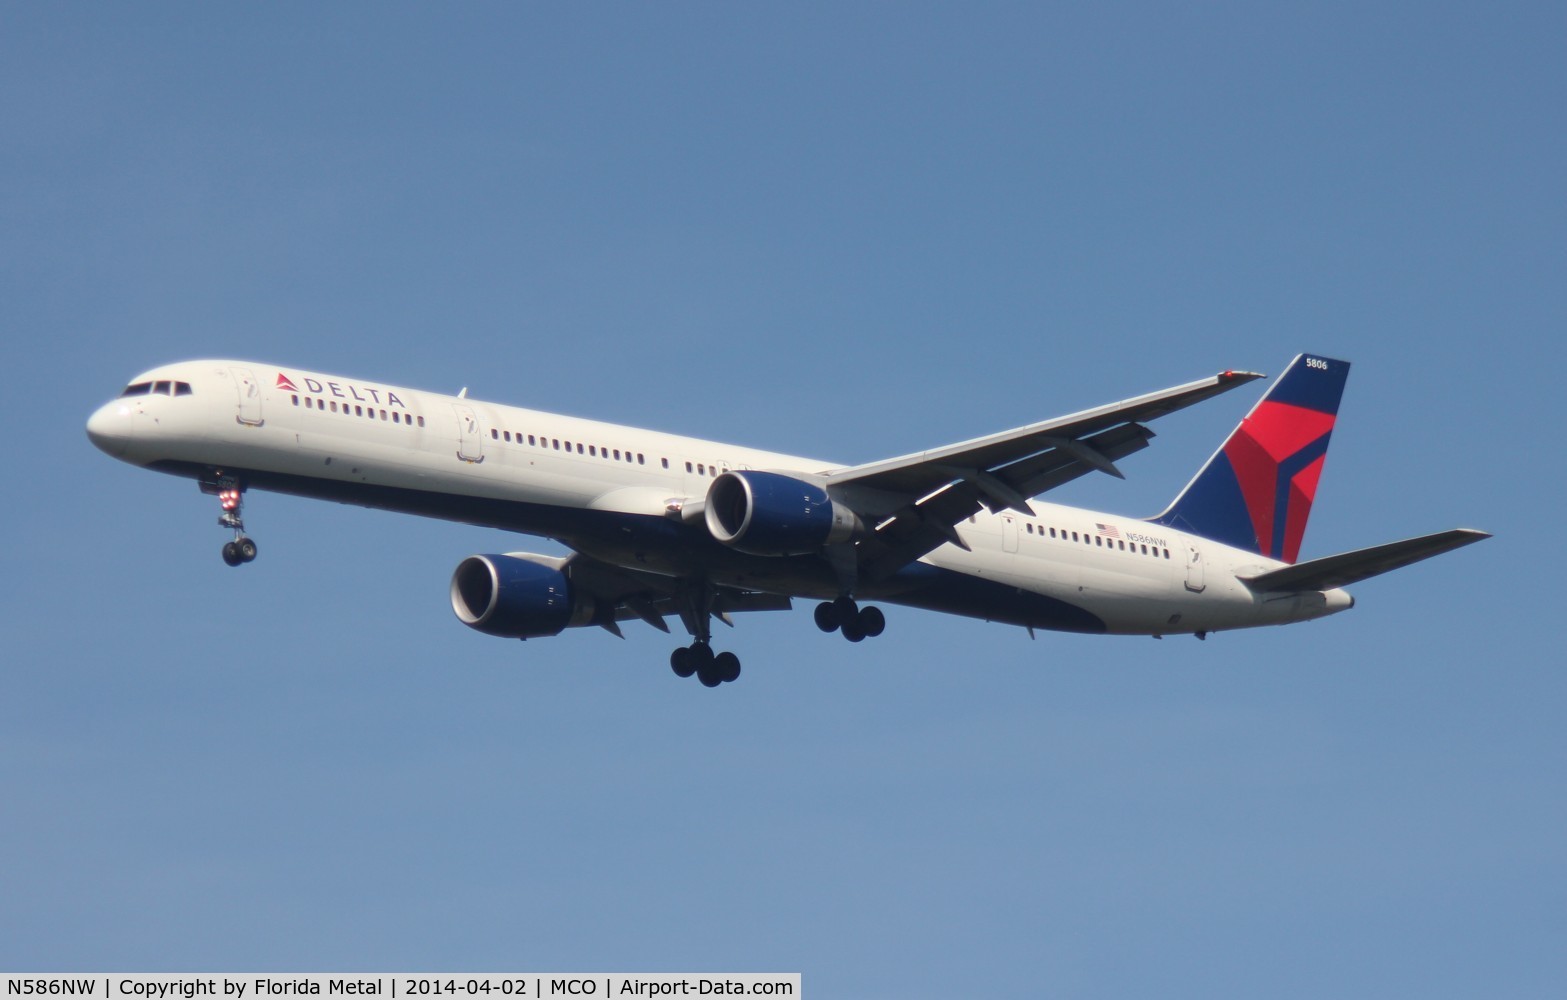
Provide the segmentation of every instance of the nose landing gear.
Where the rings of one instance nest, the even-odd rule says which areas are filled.
[[[234,530],[234,539],[222,546],[222,558],[227,565],[234,567],[253,561],[257,554],[256,542],[244,534],[244,526],[241,514],[243,502],[243,489],[235,480],[221,480],[213,491],[219,498],[222,513],[218,520],[220,526]]]

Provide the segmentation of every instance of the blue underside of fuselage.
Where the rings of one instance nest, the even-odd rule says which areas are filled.
[[[831,598],[838,587],[826,560],[815,556],[767,557],[746,555],[719,543],[700,528],[663,517],[538,504],[276,473],[226,469],[223,473],[252,488],[458,522],[555,539],[591,557],[661,575],[705,576],[732,586],[796,597]],[[1084,609],[1050,597],[916,561],[883,580],[859,586],[856,597],[1020,626],[1081,633],[1105,633],[1105,622]],[[163,461],[146,466],[154,470],[199,481],[212,478],[211,468],[190,463]]]

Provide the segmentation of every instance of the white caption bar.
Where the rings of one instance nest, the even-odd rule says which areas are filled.
[[[610,1000],[617,998],[708,997],[738,996],[799,998],[800,973],[517,973],[513,974],[399,973],[254,973],[149,974],[145,973],[37,974],[6,974],[3,1000],[17,998],[89,998],[93,1000],[196,1000],[209,997],[227,1000],[277,1000],[294,997],[376,997],[385,1000],[502,1000],[506,998],[588,998]]]

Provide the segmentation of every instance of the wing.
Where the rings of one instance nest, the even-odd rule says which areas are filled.
[[[1471,529],[1452,530],[1315,559],[1241,580],[1253,591],[1319,591],[1343,587],[1490,537],[1488,533]]]
[[[983,508],[1010,509],[1033,515],[1027,500],[1096,469],[1124,479],[1114,462],[1147,446],[1154,433],[1141,424],[1264,377],[1257,373],[1229,371],[1204,379],[1089,410],[920,453],[825,473],[826,488],[876,524],[872,533],[859,542],[858,572],[861,579],[882,578],[944,543],[965,546],[954,526]]]
[[[698,613],[694,587],[679,579],[619,567],[574,551],[560,566],[575,585],[592,596],[596,605],[593,623],[619,636],[618,622],[639,619],[666,633],[671,631],[663,619],[675,614],[685,620]],[[712,587],[710,614],[732,626],[731,613],[788,610],[793,606],[789,597],[727,587]],[[696,632],[692,621],[685,621],[689,631]]]

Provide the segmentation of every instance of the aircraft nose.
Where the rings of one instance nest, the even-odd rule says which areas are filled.
[[[129,407],[119,400],[104,405],[94,412],[87,422],[86,429],[89,439],[97,448],[114,457],[122,457],[126,452],[130,442],[132,415]]]

